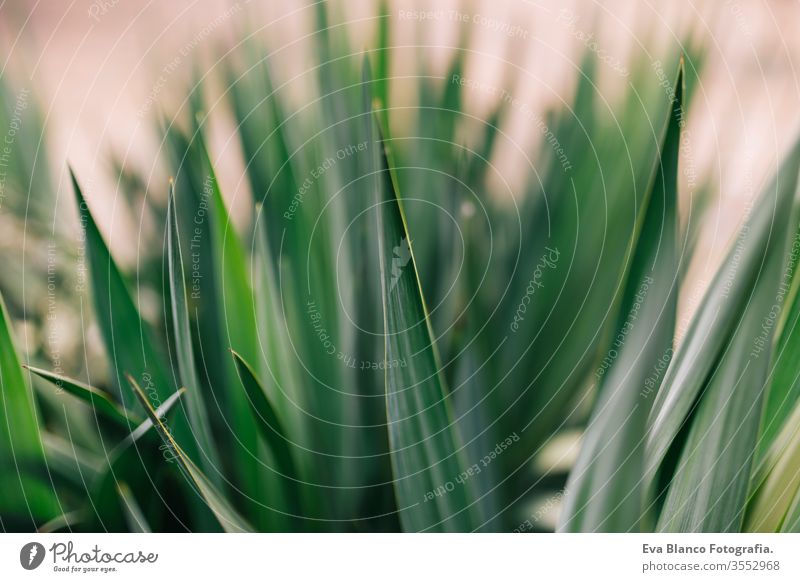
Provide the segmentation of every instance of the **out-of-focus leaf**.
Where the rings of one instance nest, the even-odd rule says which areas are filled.
[[[0,425],[0,472],[3,476],[3,492],[0,496],[0,526],[6,531],[24,531],[48,520],[63,512],[50,482],[41,437],[35,400],[21,367],[10,328],[10,320],[3,298],[0,294]]]
[[[71,530],[72,527],[84,519],[84,513],[81,511],[74,511],[62,514],[56,517],[44,524],[38,529],[38,533],[55,533],[63,529]]]
[[[464,442],[464,457],[467,462],[467,466],[473,468],[473,475],[467,474],[477,500],[476,515],[479,524],[478,531],[501,531],[502,525],[496,519],[499,514],[503,498],[502,474],[499,464],[488,461],[486,455],[492,454],[498,443],[492,421],[488,414],[486,402],[489,395],[486,391],[487,381],[484,367],[478,358],[475,344],[464,346],[456,361],[452,387],[453,410],[457,421],[459,432]],[[518,440],[518,435],[504,435],[504,440],[510,438],[512,443]],[[480,472],[475,473],[474,466],[479,468]]]
[[[138,503],[132,493],[128,485],[121,481],[117,486],[117,490],[121,500],[123,509],[125,513],[129,527],[131,532],[136,533],[151,533],[151,529]]]
[[[791,202],[800,163],[800,144],[797,145],[783,163],[775,177],[757,202],[722,266],[718,271],[703,299],[664,379],[662,388],[657,395],[651,412],[648,449],[652,459],[651,467],[654,471],[661,462],[690,411],[731,336],[731,331],[739,320],[741,307],[750,301],[754,286],[765,259],[765,246],[778,235],[772,229],[773,222],[779,223],[787,214],[778,214],[777,209],[787,210],[778,204],[786,200]]]
[[[103,459],[97,455],[80,448],[73,442],[69,441],[58,435],[52,433],[44,432],[42,438],[48,465],[52,473],[60,475],[77,487],[83,489],[87,482],[91,482],[101,473],[103,466]]]
[[[784,520],[780,531],[784,533],[800,533],[800,490],[798,490],[787,515]]]
[[[380,0],[378,22],[376,59],[377,63],[376,70],[376,77],[374,81],[374,96],[381,105],[382,126],[389,127],[387,114],[390,106],[389,99],[390,95],[389,90],[390,66],[390,33],[391,15],[387,0]]]
[[[286,209],[292,204],[292,197],[297,194],[299,185],[297,181],[298,171],[296,165],[300,156],[291,150],[292,117],[286,115],[278,92],[274,87],[268,61],[259,48],[245,41],[244,49],[247,59],[248,70],[239,76],[232,71],[228,71],[228,82],[231,100],[238,125],[238,132],[246,162],[246,170],[255,202],[262,205],[266,211],[261,219],[268,223],[269,250],[277,255],[281,249]]]
[[[644,437],[650,405],[661,378],[657,366],[665,367],[671,355],[676,314],[679,265],[679,244],[677,180],[681,129],[683,122],[683,68],[681,64],[675,87],[673,107],[666,122],[661,149],[661,158],[655,169],[649,195],[644,207],[632,264],[624,294],[615,335],[606,356],[611,362],[599,379],[600,393],[582,443],[581,450],[566,487],[568,493],[559,518],[561,531],[640,531],[645,505],[643,482],[645,467]]]
[[[497,385],[493,414],[524,440],[501,458],[510,475],[557,432],[580,417],[581,396],[587,388],[587,377],[596,372],[606,338],[614,333],[619,305],[631,265],[632,252],[663,136],[663,122],[672,107],[670,92],[655,83],[651,70],[645,70],[631,81],[638,89],[630,91],[622,105],[615,105],[612,123],[606,103],[598,97],[596,56],[588,50],[580,66],[577,90],[569,110],[545,116],[528,116],[541,136],[541,160],[530,168],[530,183],[526,199],[508,220],[492,230],[503,230],[505,265],[494,265],[488,277],[496,282],[501,308],[497,315],[496,338],[508,338],[491,367]]]

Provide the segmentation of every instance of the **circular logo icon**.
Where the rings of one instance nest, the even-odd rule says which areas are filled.
[[[32,570],[41,565],[45,557],[45,549],[43,545],[37,542],[30,542],[23,546],[20,552],[20,562],[23,568],[27,570]]]

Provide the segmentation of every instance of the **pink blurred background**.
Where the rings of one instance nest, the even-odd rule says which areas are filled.
[[[494,0],[470,2],[433,2],[389,1],[391,44],[396,46],[392,62],[393,126],[401,133],[414,103],[413,78],[421,44],[434,75],[445,76],[448,61],[459,42],[459,13],[479,18],[471,36],[467,76],[488,83],[500,83],[507,67],[516,65],[527,72],[517,92],[526,95],[532,108],[541,111],[574,88],[578,63],[588,35],[604,53],[624,66],[636,52],[653,59],[681,41],[702,44],[708,52],[700,84],[690,109],[691,163],[700,180],[711,179],[716,196],[705,218],[702,239],[689,277],[700,291],[711,276],[741,218],[745,204],[754,197],[798,130],[800,86],[796,68],[800,54],[800,2],[787,0],[737,0],[658,2],[643,1],[577,2]],[[134,262],[138,250],[125,243],[137,226],[134,218],[115,212],[116,184],[108,169],[108,156],[111,151],[148,177],[151,196],[164,196],[166,180],[154,121],[160,111],[173,111],[183,100],[198,58],[214,78],[214,59],[251,33],[264,40],[286,97],[294,106],[306,99],[314,81],[311,37],[314,7],[309,1],[274,2],[205,0],[185,1],[76,0],[61,2],[6,0],[0,4],[0,42],[3,74],[9,74],[18,88],[28,88],[47,115],[48,141],[60,180],[59,198],[65,217],[72,217],[63,160],[69,160],[87,185],[88,196],[113,249],[123,262]],[[234,203],[247,187],[227,103],[213,103],[216,154],[227,161],[218,167],[225,192]],[[378,17],[378,2],[342,0],[330,3],[334,24],[346,26],[354,48],[374,46]],[[519,110],[504,129],[520,145],[536,148],[535,135]],[[600,69],[601,91],[611,101],[626,89],[628,79],[606,66]],[[521,182],[508,143],[501,145],[496,161],[513,185]],[[480,91],[466,91],[467,109],[478,116],[488,111],[492,97]],[[684,315],[693,308],[692,292],[682,297]],[[441,11],[423,20],[412,11]],[[684,183],[684,207],[693,193]],[[506,23],[505,34],[495,23]]]

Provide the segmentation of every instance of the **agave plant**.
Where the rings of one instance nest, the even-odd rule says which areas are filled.
[[[677,303],[697,229],[680,218],[678,163],[685,108],[700,59],[671,56],[657,70],[672,72],[666,85],[643,58],[632,69],[631,90],[613,110],[597,96],[595,56],[586,53],[571,106],[540,117],[525,109],[542,142],[522,193],[491,192],[497,143],[519,99],[501,97],[486,121],[463,114],[465,51],[457,52],[443,86],[421,70],[416,126],[396,134],[391,105],[388,28],[380,27],[377,49],[356,57],[318,2],[318,53],[333,56],[317,66],[319,98],[304,107],[289,107],[265,50],[250,40],[221,63],[225,94],[235,117],[251,199],[233,201],[249,219],[235,224],[215,170],[227,161],[208,139],[205,83],[198,81],[181,108],[158,122],[166,165],[175,179],[163,185],[164,205],[113,158],[123,191],[148,211],[156,236],[140,235],[141,258],[135,273],[119,267],[75,175],[71,177],[81,227],[78,248],[67,256],[81,282],[76,298],[83,330],[96,324],[103,342],[107,372],[75,363],[70,377],[42,352],[19,354],[5,305],[0,323],[0,465],[7,476],[0,507],[3,530],[59,531],[539,531],[543,509],[558,505],[562,531],[791,531],[799,527],[798,430],[797,290],[799,145],[792,150],[753,208],[679,345],[675,343]],[[579,455],[568,476],[543,462],[554,442],[576,428],[584,431]],[[2,284],[17,317],[31,317],[24,297]],[[144,297],[157,297],[159,318],[147,316]],[[31,200],[49,186],[19,190]]]

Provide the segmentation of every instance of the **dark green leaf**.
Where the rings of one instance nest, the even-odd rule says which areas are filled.
[[[127,429],[133,424],[138,424],[142,421],[133,411],[124,411],[111,395],[104,391],[79,381],[51,372],[30,366],[24,366],[29,371],[43,378],[58,388],[88,404],[95,410],[101,413],[120,426]]]

